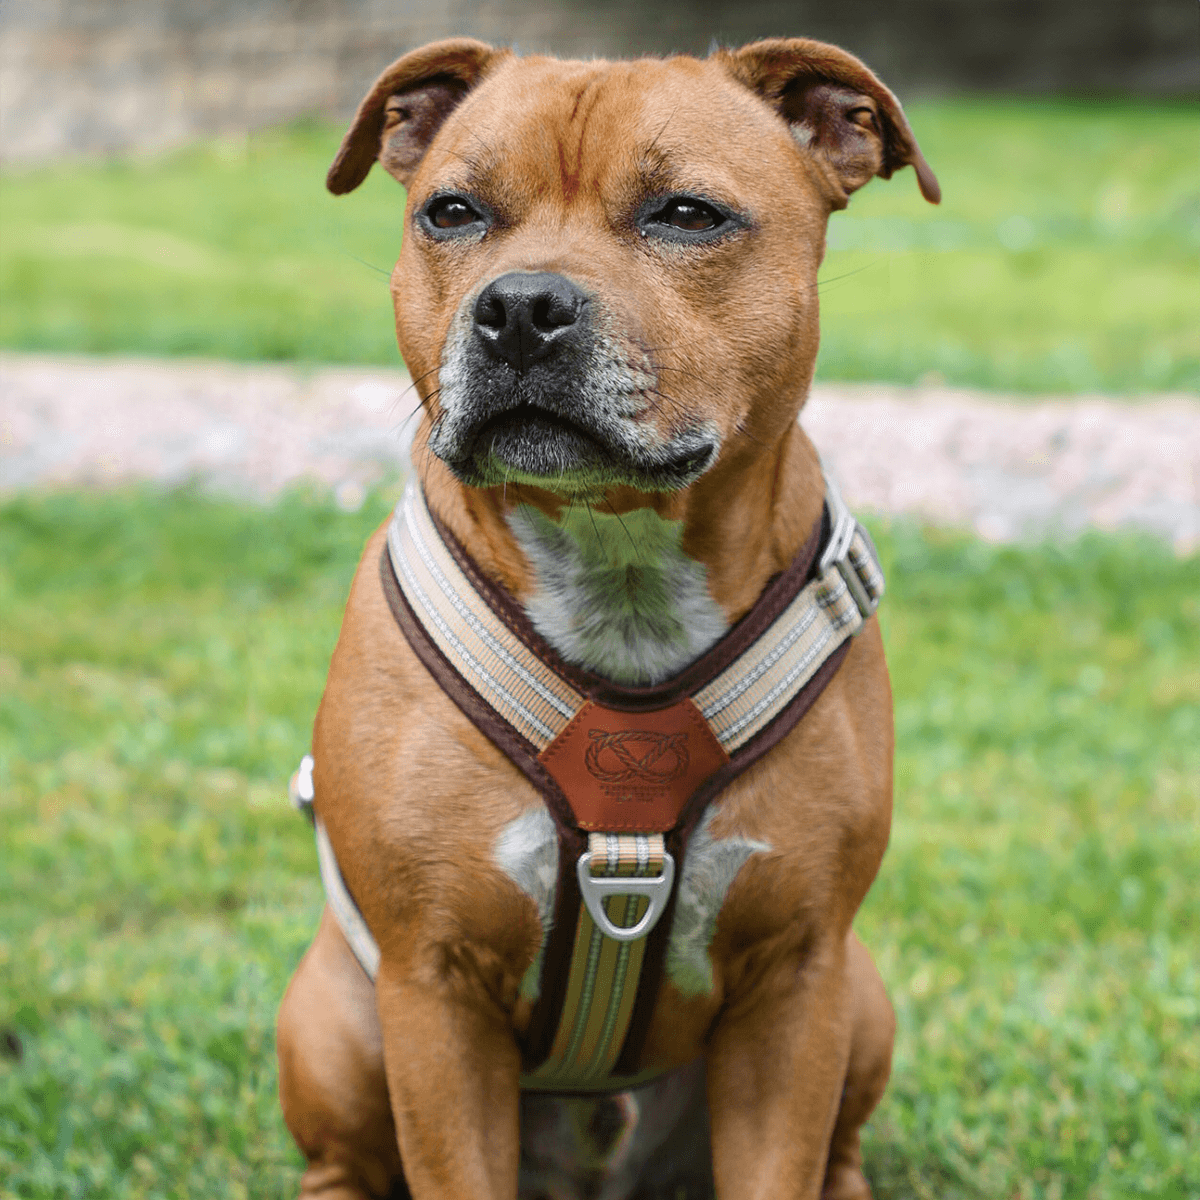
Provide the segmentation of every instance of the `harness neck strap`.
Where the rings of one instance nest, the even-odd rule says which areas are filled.
[[[778,718],[835,648],[861,629],[882,596],[883,578],[869,536],[848,512],[832,484],[827,481],[826,518],[817,525],[791,565],[767,585],[756,604],[718,643],[676,677],[652,687],[624,687],[566,662],[535,630],[515,598],[482,575],[460,544],[432,515],[417,484],[410,482],[389,526],[387,553],[380,569],[393,611],[407,634],[415,621],[420,643],[413,646],[446,691],[490,735],[491,730],[538,758],[555,776],[567,768],[554,766],[572,724],[585,725],[583,710],[644,714],[652,722],[687,700],[700,719],[697,726],[712,738],[714,761],[701,751],[709,775],[727,758],[746,751]],[[582,813],[563,812],[564,818],[584,829],[600,823]],[[672,825],[656,818],[642,823],[662,831]],[[678,716],[673,722],[687,724],[691,717]]]

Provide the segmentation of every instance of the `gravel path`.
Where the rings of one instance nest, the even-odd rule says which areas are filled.
[[[403,468],[413,427],[414,395],[402,371],[0,354],[0,494],[30,487],[72,485],[105,486],[144,478],[169,485],[195,479],[218,490],[267,500],[292,481],[309,477],[330,486],[343,506],[356,507],[370,482]],[[1181,556],[1200,550],[1200,400],[1180,395],[1123,404],[1098,398],[1013,400],[948,389],[829,385],[815,388],[802,421],[836,472],[848,501],[859,509],[915,516],[934,523],[967,527],[993,542],[1099,529],[1136,528],[1166,539]]]

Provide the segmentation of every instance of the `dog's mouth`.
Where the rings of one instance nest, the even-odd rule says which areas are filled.
[[[666,491],[686,486],[706,470],[716,456],[716,438],[698,431],[672,440],[671,445],[651,449],[536,404],[522,402],[486,418],[463,440],[464,452],[450,457],[441,453],[435,436],[430,445],[462,482],[477,486],[493,486],[510,482],[527,483],[579,495],[615,485],[626,485],[645,490]]]
[[[553,460],[564,466],[577,466],[602,458],[610,451],[593,432],[571,419],[525,402],[492,417],[483,423],[475,437],[472,452],[473,458],[494,457],[518,470],[535,470]]]

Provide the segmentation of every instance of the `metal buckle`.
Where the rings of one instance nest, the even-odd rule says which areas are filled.
[[[845,504],[833,480],[826,474],[826,502],[829,507],[832,527],[830,539],[819,561],[818,573],[823,574],[832,568],[838,569],[865,622],[877,609],[877,601],[872,600],[853,566],[848,560],[849,548],[859,524]]]
[[[311,755],[305,754],[302,759],[297,770],[290,779],[288,789],[290,799],[294,807],[313,821],[313,805],[314,795],[313,776],[314,760]]]
[[[675,870],[673,858],[669,852],[663,852],[662,874],[652,877],[624,876],[596,876],[591,874],[590,867],[593,856],[590,850],[584,852],[577,861],[577,873],[581,895],[591,917],[603,934],[619,942],[632,942],[646,936],[654,927],[665,909],[671,893]],[[613,895],[644,895],[650,900],[647,910],[634,926],[620,927],[613,924],[604,908],[604,901]]]

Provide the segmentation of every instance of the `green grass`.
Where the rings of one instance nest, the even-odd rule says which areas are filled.
[[[398,363],[386,276],[399,252],[404,192],[381,171],[375,171],[351,203],[339,204],[324,191],[323,178],[338,139],[334,130],[302,124],[238,139],[207,143],[165,156],[59,166],[0,178],[0,344],[20,349],[189,355],[244,359]]]
[[[318,918],[321,897],[309,831],[284,800],[285,779],[304,750],[358,548],[394,496],[376,492],[359,514],[345,515],[321,498],[294,494],[270,509],[152,492],[26,496],[0,509],[0,1029],[16,1035],[24,1055],[0,1041],[0,1194],[22,1198],[292,1198],[300,1167],[277,1110],[272,1032],[275,1007]],[[902,526],[876,528],[891,587],[882,611],[897,701],[897,810],[892,846],[860,919],[900,1015],[894,1077],[866,1144],[878,1200],[1126,1200],[1132,1196],[1193,1200],[1200,1191],[1200,975],[1196,881],[1200,874],[1200,601],[1196,558],[1181,562],[1151,543],[1094,537],[1069,547],[997,548]]]
[[[920,200],[911,171],[869,185],[832,224],[831,247],[823,273],[823,379],[912,381],[928,375],[955,384],[1033,392],[1200,390],[1200,186],[1194,161],[1200,118],[1186,105],[962,100],[912,105],[912,123],[943,184],[945,200],[936,210]],[[149,158],[8,172],[0,181],[0,345],[22,349],[198,355],[250,359],[391,363],[397,362],[385,276],[400,249],[403,192],[379,170],[355,195],[335,200],[323,191],[323,177],[339,138],[334,128],[298,125]]]

